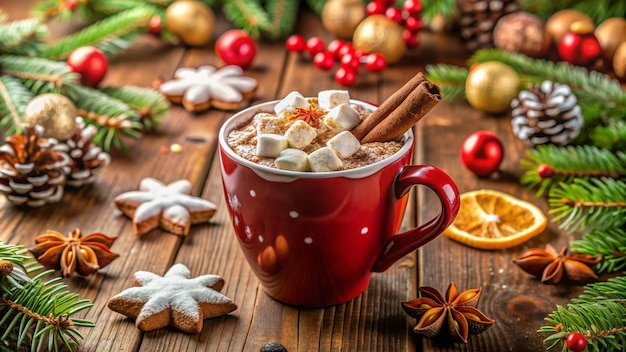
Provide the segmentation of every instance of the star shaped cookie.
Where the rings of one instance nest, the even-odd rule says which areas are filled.
[[[244,76],[241,67],[233,65],[226,66],[220,69],[205,64],[196,69],[187,67],[177,69],[174,74],[174,79],[162,84],[159,89],[171,102],[181,104],[187,110],[193,112],[201,112],[212,106],[224,110],[233,110],[241,107],[243,100],[252,97],[257,87],[257,81],[253,78]]]
[[[127,216],[133,219],[133,230],[136,235],[140,236],[160,226],[165,230],[174,234],[186,236],[189,232],[191,224],[208,222],[217,210],[215,204],[204,199],[190,195],[192,186],[188,180],[179,180],[166,185],[153,178],[145,178],[140,181],[139,191],[131,191],[118,195],[115,199],[116,206]]]
[[[132,280],[133,287],[127,289],[111,298],[108,302],[108,307],[114,311],[135,319],[135,324],[138,329],[144,331],[151,331],[168,326],[172,326],[184,332],[192,334],[201,333],[203,326],[203,320],[227,314],[235,310],[237,306],[227,297],[219,292],[224,287],[224,280],[218,275],[203,275],[191,279],[189,270],[184,264],[174,264],[163,277],[147,271],[139,271],[134,274]]]

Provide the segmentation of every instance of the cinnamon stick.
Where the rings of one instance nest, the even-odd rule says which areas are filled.
[[[409,129],[426,115],[442,98],[441,92],[438,86],[429,81],[424,77],[402,102],[360,139],[361,143],[394,141],[399,138]]]
[[[382,121],[394,110],[399,107],[402,102],[406,100],[410,93],[416,89],[419,84],[427,80],[425,76],[421,71],[390,96],[371,114],[361,122],[358,126],[351,130],[351,132],[356,138],[360,140],[372,130],[377,125]]]

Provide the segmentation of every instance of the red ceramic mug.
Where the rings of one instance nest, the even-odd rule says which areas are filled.
[[[321,173],[285,171],[256,164],[237,155],[227,144],[229,132],[249,121],[259,111],[271,112],[277,100],[254,106],[237,113],[225,122],[219,133],[219,146],[223,186],[233,226],[246,259],[268,294],[275,299],[286,304],[304,307],[323,307],[347,302],[361,294],[367,286],[372,272],[382,272],[402,257],[437,237],[453,220],[459,209],[459,196],[457,187],[449,176],[435,167],[426,165],[410,165],[414,143],[412,131],[406,132],[402,149],[392,156],[377,163],[355,169]],[[441,211],[439,215],[423,225],[398,234],[408,198],[407,192],[415,185],[423,185],[432,189],[441,202]],[[373,105],[354,100],[352,102],[373,110]]]

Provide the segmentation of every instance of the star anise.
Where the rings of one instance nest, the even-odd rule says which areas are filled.
[[[312,105],[308,108],[296,108],[294,113],[290,117],[291,120],[302,120],[308,124],[313,127],[319,127],[321,118],[326,112],[321,110],[317,110],[315,106]]]
[[[110,251],[110,247],[117,238],[108,236],[101,233],[92,233],[82,238],[80,229],[74,229],[67,238],[60,233],[52,230],[47,230],[45,234],[40,235],[35,238],[36,245],[28,249],[43,266],[49,269],[62,270],[63,277],[70,277],[76,271],[79,275],[87,276],[96,272],[120,256]]]
[[[547,244],[545,250],[537,248],[530,249],[525,252],[519,257],[513,260],[520,268],[528,273],[541,278],[541,282],[545,284],[556,284],[560,282],[565,278],[574,283],[584,283],[598,279],[597,274],[587,265],[592,265],[597,263],[603,258],[600,256],[594,257],[589,255],[576,253],[569,256],[567,254],[568,249],[565,245],[558,254],[552,245]]]
[[[447,333],[455,342],[467,343],[468,334],[479,334],[491,326],[495,321],[489,318],[476,308],[481,292],[481,288],[467,290],[459,293],[455,283],[450,283],[444,298],[439,291],[431,287],[425,286],[419,287],[421,297],[405,302],[401,302],[403,308],[408,315],[419,320],[413,331],[421,336],[430,338]]]

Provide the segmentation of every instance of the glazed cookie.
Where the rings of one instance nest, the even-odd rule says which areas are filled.
[[[235,310],[237,306],[227,297],[219,292],[223,288],[225,281],[217,275],[203,275],[191,279],[189,270],[184,264],[174,264],[163,277],[147,271],[137,271],[132,278],[132,287],[125,290],[111,298],[108,302],[108,307],[112,310],[136,320],[135,324],[138,329],[144,331],[151,331],[168,326],[172,326],[186,333],[197,334],[201,332],[203,327],[203,320],[227,314]]]
[[[212,106],[219,109],[228,110],[234,110],[240,108],[244,100],[252,97],[257,87],[257,81],[251,77],[243,76],[243,70],[238,66],[232,65],[217,69],[212,66],[205,65],[197,68],[179,68],[174,75],[175,79],[162,84],[159,89],[171,102],[181,104],[190,112],[201,112]]]
[[[190,195],[191,189],[191,183],[187,180],[179,180],[167,185],[153,178],[145,178],[140,181],[139,191],[131,191],[118,195],[115,199],[115,203],[119,210],[133,220],[133,227],[135,235],[140,236],[160,226],[165,230],[174,234],[186,236],[189,232],[191,224],[208,222],[216,211],[216,207],[212,202]]]

